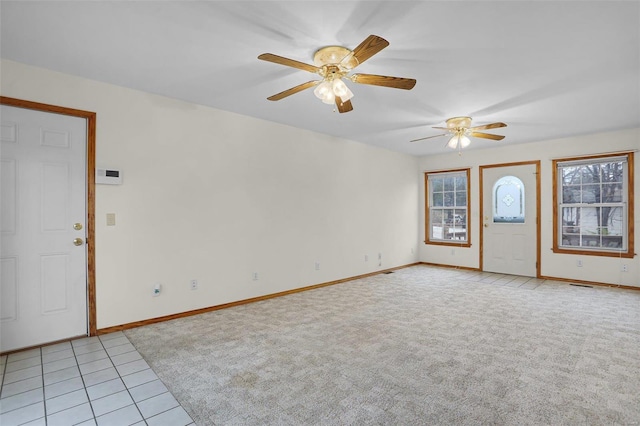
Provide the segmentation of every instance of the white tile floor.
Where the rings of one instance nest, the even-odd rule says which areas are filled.
[[[0,357],[0,426],[33,425],[100,425],[123,426],[127,425],[172,426],[192,425],[193,421],[121,331],[101,336],[81,339],[15,353]]]

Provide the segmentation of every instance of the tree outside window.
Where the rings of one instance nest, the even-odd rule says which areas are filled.
[[[425,244],[453,244],[465,246],[470,246],[468,221],[469,213],[469,179],[470,173],[469,169],[440,172],[425,172],[425,189],[426,211],[425,226],[426,231]]]
[[[554,227],[556,234],[554,245],[554,252],[578,252],[586,254],[609,255],[633,255],[633,236],[629,225],[633,219],[633,207],[629,202],[633,185],[632,168],[628,167],[633,160],[633,153],[623,155],[591,157],[587,158],[558,160],[554,161],[554,182],[556,186],[554,193]]]

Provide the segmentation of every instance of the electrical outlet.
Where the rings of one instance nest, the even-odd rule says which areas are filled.
[[[260,278],[258,278],[258,273],[256,272],[254,272],[253,275],[253,280],[256,281]]]
[[[414,248],[411,248],[411,254],[414,254]]]
[[[382,258],[382,253],[378,253],[378,260],[381,260]]]
[[[364,255],[364,261],[367,262],[368,262],[368,255]]]
[[[152,291],[152,295],[155,297],[159,296],[161,292],[162,285],[160,283],[156,283],[153,288]]]
[[[621,267],[621,272],[628,272],[628,268],[626,264],[622,264]]]
[[[451,254],[452,256],[455,255],[455,249],[452,248],[451,250]]]
[[[190,281],[190,284],[191,290],[197,290],[198,286],[198,284],[197,280],[194,279]]]
[[[320,270],[320,264],[319,262],[315,262],[315,270]]]
[[[582,267],[583,265],[583,263],[581,259],[578,259],[576,262],[576,266],[578,267]]]

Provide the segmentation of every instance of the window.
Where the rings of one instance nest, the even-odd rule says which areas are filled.
[[[525,190],[523,182],[518,178],[514,176],[504,176],[495,183],[493,189],[493,223],[525,223]]]
[[[588,254],[606,256],[633,257],[633,217],[633,173],[633,153],[626,154],[557,160],[553,160],[554,182],[554,252],[559,253]]]
[[[470,169],[441,172],[425,172],[426,216],[425,225],[426,233],[425,244],[453,244],[465,246],[470,246],[468,221],[469,213],[469,185]]]

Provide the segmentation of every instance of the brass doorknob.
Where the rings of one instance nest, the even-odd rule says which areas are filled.
[[[76,223],[73,225],[73,229],[76,230],[81,230],[83,227],[81,223]]]
[[[484,227],[488,227],[488,223],[487,225],[485,222]]]
[[[83,239],[81,238],[76,238],[73,240],[73,244],[76,246],[81,246],[83,243]]]

